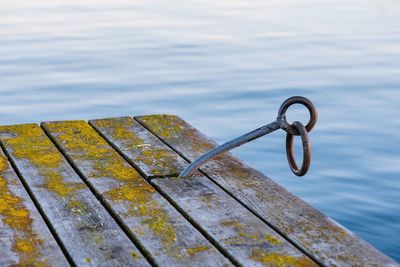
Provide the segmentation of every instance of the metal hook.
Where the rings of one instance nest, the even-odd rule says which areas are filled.
[[[303,176],[308,171],[311,160],[311,149],[308,134],[313,128],[317,121],[317,110],[311,101],[305,97],[297,96],[289,98],[283,102],[278,112],[278,116],[276,120],[257,129],[216,147],[198,158],[194,161],[181,172],[179,176],[183,178],[188,176],[205,163],[216,156],[263,136],[273,132],[279,129],[283,129],[287,132],[286,145],[287,158],[291,169],[296,176]],[[286,119],[286,112],[292,104],[303,104],[309,111],[310,115],[310,119],[306,126],[296,120],[293,124],[289,124]],[[293,146],[293,135],[301,135],[303,146],[303,163],[300,169],[298,168],[293,155],[294,151]]]

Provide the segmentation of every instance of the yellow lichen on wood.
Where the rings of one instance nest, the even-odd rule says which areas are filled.
[[[174,163],[176,163],[176,156],[171,153],[171,150],[168,148],[163,149],[152,147],[150,151],[145,148],[140,150],[140,156],[136,157],[136,161],[144,163],[144,165],[149,166],[154,169],[152,171],[153,175],[158,176],[168,175],[169,176],[176,176],[180,170]],[[154,170],[155,167],[158,170]]]
[[[83,183],[78,183],[66,182],[60,172],[61,163],[63,162],[62,156],[43,132],[37,124],[27,124],[25,125],[6,126],[0,127],[0,131],[11,133],[16,136],[1,139],[4,143],[12,148],[13,154],[16,158],[27,160],[32,166],[36,167],[39,172],[44,179],[45,180],[43,186],[44,187],[62,197],[68,197],[73,196],[74,192],[85,187]]]
[[[313,262],[308,258],[304,256],[300,256],[298,257],[281,254],[275,253],[266,252],[258,249],[254,249],[252,254],[251,257],[252,259],[264,264],[267,266],[276,267],[310,267],[319,266]]]
[[[41,172],[45,178],[46,176],[46,181],[45,188],[46,188],[55,193],[59,196],[64,197],[71,197],[75,192],[76,191],[85,187],[83,184],[79,183],[75,183],[65,182],[63,177],[60,173],[56,173],[53,169],[53,171],[47,170],[49,171],[41,171]]]
[[[272,235],[268,235],[268,234],[264,237],[270,244],[275,245],[280,245],[282,242],[277,238]]]
[[[152,144],[150,145],[146,143],[146,140],[137,134],[133,128],[138,127],[137,130],[142,128],[138,122],[129,117],[123,117],[121,118],[117,118],[97,120],[93,122],[95,126],[105,131],[117,141],[123,143],[126,150],[132,151],[135,156],[135,162],[142,163],[150,169],[153,176],[171,176],[176,175],[180,172],[180,168],[178,164],[178,155],[167,147],[163,145],[159,146]],[[148,133],[151,137],[152,133]]]
[[[153,187],[144,185],[127,183],[123,186],[110,190],[105,193],[105,196],[115,201],[126,201],[130,203],[130,209],[126,215],[143,218],[147,218],[142,222],[147,225],[154,234],[160,237],[162,241],[167,248],[174,242],[176,241],[176,237],[174,229],[169,221],[170,219],[168,214],[164,210],[160,208],[157,202],[152,199],[152,195],[156,192]]]
[[[120,118],[104,119],[95,120],[94,123],[99,128],[105,129],[110,132],[113,137],[119,140],[130,140],[133,148],[144,146],[143,140],[134,133],[134,132],[129,129],[134,126],[134,120],[129,117],[124,117]]]
[[[236,229],[237,230],[242,231],[243,229],[243,227],[239,221],[235,220],[222,220],[220,223],[221,226],[228,227],[232,227]]]
[[[84,174],[89,178],[104,177],[108,177],[122,181],[128,181],[136,179],[141,179],[140,175],[133,168],[123,161],[115,151],[111,149],[107,142],[97,134],[93,128],[83,121],[65,121],[45,124],[49,131],[55,134],[57,139],[65,148],[68,152],[68,155],[74,160],[86,160],[92,162],[92,171]]]
[[[188,125],[178,117],[171,115],[153,115],[149,116],[142,116],[138,118],[141,121],[153,132],[172,145],[186,150],[182,152],[185,156],[194,158],[209,150],[215,146],[205,137],[199,137],[199,132]],[[259,202],[272,203],[282,203],[282,209],[287,208],[283,205],[291,203],[279,194],[281,189],[273,186],[267,188],[272,192],[265,192],[265,190],[260,190],[260,181],[248,178],[254,175],[251,170],[238,161],[227,154],[216,157],[212,161],[214,165],[211,171],[207,173],[215,177],[225,177],[229,172],[230,183],[235,190],[241,191],[251,190],[255,193],[255,197]],[[314,224],[309,222],[312,221],[324,222],[324,218],[316,217],[314,212],[303,216],[294,223],[288,224],[277,220],[275,225],[284,232],[289,235],[294,235],[301,240],[301,244],[305,245],[308,247],[313,247],[313,240],[323,240],[327,242],[331,242],[330,240],[340,241],[344,238],[348,238],[349,234],[344,230],[331,224]],[[240,244],[244,239],[237,237],[232,237],[225,240],[232,244]],[[271,236],[265,236],[269,243],[278,245],[279,239],[271,239]],[[190,151],[190,153],[184,153],[186,151]]]
[[[209,206],[212,207],[212,206],[216,199],[217,198],[216,195],[212,194],[203,194],[201,195],[200,196],[200,200],[205,203]],[[182,179],[177,177],[176,177],[172,177],[176,179]]]
[[[174,147],[182,147],[191,153],[185,156],[193,157],[198,156],[212,148],[214,144],[201,137],[199,139],[199,133],[188,125],[178,117],[171,115],[154,115],[152,116],[142,116],[138,119],[143,122],[149,129],[172,145],[179,144]],[[273,190],[281,190],[272,186],[268,188],[272,192],[270,193],[260,190],[260,184],[257,180],[249,179],[254,173],[235,159],[226,154],[213,158],[213,163],[215,166],[210,173],[213,177],[226,176],[227,171],[231,178],[230,183],[234,185],[233,187],[239,190],[253,190],[257,199],[261,202],[270,203],[275,203],[280,202],[284,204],[289,202],[285,199],[281,199],[282,195],[278,194]],[[282,223],[278,220],[275,225],[284,232],[290,235],[294,234],[302,238],[302,243],[309,247],[313,247],[312,240],[325,240],[328,242],[333,239],[339,241],[350,236],[347,232],[339,227],[332,226],[332,224],[321,224],[316,227],[310,221],[324,222],[323,218],[315,217],[315,213],[304,215],[295,223],[290,224]],[[242,238],[229,238],[229,242],[237,244],[241,242]],[[268,236],[266,236],[267,241],[272,244],[278,244],[279,240],[272,239]]]
[[[302,256],[297,257],[295,256],[271,252],[271,247],[278,247],[284,245],[284,244],[278,237],[271,234],[266,234],[260,235],[259,233],[251,232],[248,227],[246,227],[236,220],[225,220],[220,222],[220,225],[226,227],[231,227],[236,231],[237,235],[229,238],[224,239],[224,243],[235,246],[240,245],[248,245],[250,244],[258,246],[253,249],[250,258],[254,260],[262,263],[268,266],[274,266],[278,267],[289,266],[295,267],[300,266],[317,266],[311,260],[306,257]]]
[[[141,121],[153,132],[158,136],[168,141],[178,141],[187,144],[188,149],[195,152],[199,153],[199,155],[215,147],[212,143],[206,142],[201,139],[196,137],[197,135],[197,131],[188,127],[180,118],[174,115],[148,115],[146,116],[140,116],[139,119]]]
[[[19,266],[48,266],[47,262],[40,260],[41,256],[41,248],[42,240],[39,239],[37,235],[33,230],[33,222],[30,216],[29,210],[24,206],[24,201],[21,197],[17,196],[10,190],[9,185],[10,182],[4,176],[5,172],[9,169],[7,158],[1,155],[0,156],[0,218],[6,226],[7,225],[12,230],[14,237],[14,241],[13,250],[19,255],[19,262],[14,265]]]
[[[155,132],[161,136],[166,138],[170,138],[177,133],[181,132],[183,128],[179,123],[179,118],[173,115],[148,115],[146,116],[140,116],[140,118],[143,122],[148,123]]]
[[[249,228],[243,226],[239,221],[235,220],[224,220],[220,222],[221,226],[234,228],[233,229],[237,232],[237,236],[226,239],[227,243],[234,245],[245,244],[249,242],[250,239],[253,242],[259,243],[261,246],[263,243],[267,243],[270,245],[274,246],[278,246],[282,244],[281,240],[280,240],[276,237],[270,234],[259,235],[261,234],[254,232],[250,232]]]
[[[67,205],[69,210],[74,214],[77,216],[83,215],[86,214],[86,208],[85,210],[86,205],[85,205],[81,202],[73,198],[69,200]]]
[[[187,253],[190,255],[194,255],[201,252],[204,252],[210,249],[211,247],[200,245],[201,246],[192,247],[194,248],[189,248],[187,249]]]
[[[157,191],[143,179],[137,171],[131,166],[113,149],[108,144],[90,125],[83,121],[65,121],[45,124],[46,127],[63,147],[67,152],[70,157],[78,162],[83,161],[90,164],[91,168],[83,172],[87,178],[105,178],[117,180],[120,185],[117,188],[106,191],[103,196],[112,201],[123,201],[129,203],[130,209],[124,216],[132,216],[140,218],[144,218],[143,223],[157,236],[161,239],[167,250],[171,250],[171,244],[176,241],[176,234],[170,222],[172,220],[169,215],[153,198]],[[118,130],[118,137],[129,137],[128,131]],[[141,229],[138,234],[145,234]],[[104,120],[100,124],[104,126]],[[116,127],[120,130],[124,127]]]
[[[131,252],[131,257],[136,259],[142,257],[137,253],[135,252]]]

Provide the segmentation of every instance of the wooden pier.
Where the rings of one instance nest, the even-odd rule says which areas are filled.
[[[151,115],[153,116],[125,117],[84,121],[66,121],[6,126],[0,126],[0,257],[0,266],[221,266],[399,266],[396,262],[375,249],[328,217],[293,195],[264,175],[227,152],[204,165],[198,172],[188,178],[177,178],[178,174],[194,159],[217,145],[210,139],[178,117],[169,115]]]

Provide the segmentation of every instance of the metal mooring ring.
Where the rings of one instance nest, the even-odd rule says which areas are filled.
[[[293,96],[284,101],[281,106],[278,112],[278,119],[280,119],[284,121],[284,125],[283,129],[288,133],[294,135],[298,135],[300,134],[296,127],[295,127],[287,122],[286,116],[286,112],[291,105],[296,104],[301,104],[305,106],[308,110],[310,114],[310,119],[305,128],[308,132],[310,132],[316,124],[318,115],[317,111],[313,103],[308,99],[304,97],[298,96]]]
[[[287,132],[286,143],[286,148],[287,156],[291,170],[298,176],[303,176],[309,169],[311,158],[311,149],[308,136],[308,132],[312,130],[316,123],[317,119],[317,112],[312,102],[305,97],[295,96],[284,101],[279,110],[277,119],[274,121],[225,143],[214,148],[200,156],[184,169],[179,175],[181,178],[189,176],[197,169],[208,161],[223,153],[249,142],[273,132],[279,129],[283,129]],[[310,120],[306,126],[296,120],[292,125],[287,122],[285,114],[290,106],[297,103],[305,105],[310,113]],[[304,154],[301,169],[298,169],[294,156],[293,139],[293,135],[301,135],[303,146],[303,150]]]
[[[291,169],[294,174],[298,176],[302,176],[306,174],[310,166],[311,160],[311,146],[309,140],[308,133],[306,128],[301,122],[295,121],[291,126],[295,128],[300,134],[302,140],[303,150],[303,162],[300,170],[297,165],[294,156],[293,136],[295,135],[288,132],[286,139],[286,150],[288,162]]]

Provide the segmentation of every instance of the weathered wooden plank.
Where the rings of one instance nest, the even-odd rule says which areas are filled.
[[[203,176],[196,176],[183,179],[174,177],[170,178],[156,178],[151,181],[184,211],[197,224],[234,259],[238,263],[245,266],[319,266],[289,243],[227,194],[207,178]]]
[[[228,152],[211,161],[201,168],[210,178],[245,205],[256,214],[282,232],[286,237],[313,256],[321,263],[328,266],[399,266],[393,260],[384,255],[337,223],[286,190],[261,173],[255,170]],[[166,143],[187,159],[191,161],[216,146],[216,143],[178,117],[169,115],[158,115],[154,116],[143,116],[135,118]]]
[[[171,176],[177,176],[182,168],[187,165],[187,162],[174,152],[165,147],[163,143],[154,136],[149,137],[147,130],[130,117],[122,117],[118,118],[93,120],[89,123],[96,129],[103,132],[109,136],[111,141],[117,141],[123,143],[124,151],[125,154],[129,155],[129,161],[140,169],[147,178]],[[150,153],[146,146],[145,140],[152,137],[153,151]]]
[[[67,261],[33,202],[29,196],[21,182],[15,173],[1,149],[0,150],[0,266],[69,266]]]
[[[155,178],[150,181],[185,213],[192,221],[228,254],[233,261],[241,265],[250,266],[316,266],[316,264],[272,229],[217,186],[207,178],[202,175],[186,179],[176,178]],[[141,126],[126,129],[130,134],[123,136],[119,136],[115,133],[120,126],[117,122],[121,119],[108,119],[106,126],[97,127],[103,136],[110,142],[127,158],[136,163],[138,151],[144,148],[150,158],[161,149],[170,152],[162,154],[164,160],[173,164],[176,156],[169,156],[174,152],[164,144],[155,141],[154,136],[149,132],[142,129],[138,131],[141,141],[141,146],[135,148],[135,153],[132,157],[131,148],[135,146],[136,132]],[[142,162],[137,166],[144,166],[146,162]],[[152,166],[146,166],[147,169]]]
[[[45,130],[58,146],[64,154],[88,182],[94,190],[112,210],[126,226],[131,235],[137,239],[153,259],[155,263],[161,266],[219,266],[230,265],[228,260],[212,246],[210,242],[205,238],[169,203],[89,125],[83,121],[65,121],[41,124]]]
[[[86,185],[62,156],[38,125],[34,124],[6,126],[0,126],[0,140],[7,151],[42,212],[48,221],[74,263],[79,266],[116,266],[127,265],[148,266],[147,262],[138,250],[92,193]]]

